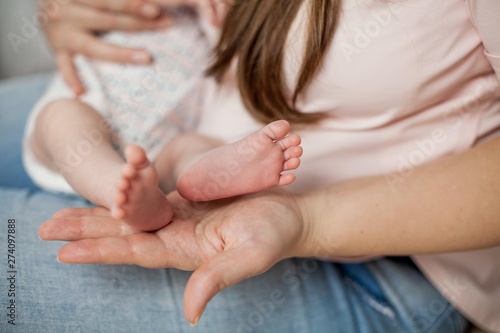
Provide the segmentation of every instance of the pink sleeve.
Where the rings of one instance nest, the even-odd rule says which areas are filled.
[[[500,0],[466,0],[472,21],[478,31],[485,48],[485,53],[495,71],[497,77],[500,82]]]

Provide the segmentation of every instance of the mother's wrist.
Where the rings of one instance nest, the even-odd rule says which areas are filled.
[[[302,193],[300,194],[294,194],[293,197],[294,202],[297,212],[300,225],[300,234],[292,249],[291,257],[314,257],[317,253],[316,244],[318,240],[316,226],[317,218],[314,204],[312,204],[311,198],[309,193]]]
[[[339,201],[337,188],[334,185],[329,187],[308,191],[295,196],[301,215],[302,223],[302,233],[296,248],[296,252],[295,256],[302,257],[330,258],[336,256],[341,247],[340,244],[341,223],[338,222],[342,220],[339,207],[334,207],[333,203]]]

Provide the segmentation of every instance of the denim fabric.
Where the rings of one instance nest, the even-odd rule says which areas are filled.
[[[56,252],[64,243],[40,241],[37,228],[56,211],[63,208],[89,205],[84,200],[73,197],[56,196],[45,192],[5,188],[9,186],[34,188],[21,169],[20,141],[27,113],[43,89],[46,78],[29,78],[0,85],[0,155],[0,251],[2,259],[0,265],[0,332],[149,332],[215,332],[219,333],[270,332],[316,332],[392,332],[463,332],[467,325],[466,321],[429,283],[414,266],[400,260],[382,259],[363,264],[341,265],[309,259],[291,259],[280,262],[266,273],[242,282],[218,294],[209,304],[197,327],[191,328],[184,319],[182,309],[183,290],[190,273],[171,269],[147,269],[134,266],[66,265],[56,262]],[[8,252],[9,219],[15,219],[15,252]],[[9,273],[8,254],[15,256],[14,273]],[[15,315],[15,326],[8,323],[9,315]]]
[[[307,259],[291,259],[280,262],[267,272],[238,284],[220,293],[209,304],[197,327],[191,328],[184,319],[182,309],[182,294],[190,273],[171,269],[147,269],[134,266],[67,265],[56,262],[56,254],[63,242],[43,242],[38,237],[37,230],[40,224],[62,207],[87,205],[82,199],[57,196],[43,192],[30,192],[26,190],[4,189],[0,191],[0,249],[4,254],[1,266],[0,293],[1,311],[0,332],[239,332],[347,332],[463,332],[467,324],[463,317],[449,305],[414,267],[387,258],[360,265],[363,277],[359,277],[357,273],[346,275],[339,265]],[[7,275],[7,243],[8,219],[16,219],[15,282],[15,326],[8,323],[8,308],[11,297],[6,297],[12,282],[3,277]],[[365,281],[377,285],[381,294],[372,294]]]
[[[0,81],[0,151],[1,155],[0,162],[0,186],[9,187],[37,189],[25,172],[22,163],[21,146],[25,123],[27,117],[32,108],[45,89],[49,81],[51,74],[44,74],[40,75],[24,77]]]

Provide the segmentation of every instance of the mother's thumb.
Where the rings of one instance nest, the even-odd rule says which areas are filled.
[[[199,267],[192,275],[187,284],[184,295],[184,310],[186,319],[193,325],[196,324],[203,313],[208,302],[220,291],[245,279],[255,275],[260,271],[255,265],[258,261],[247,258],[254,255],[248,248],[246,253],[242,250],[227,250],[218,254]]]

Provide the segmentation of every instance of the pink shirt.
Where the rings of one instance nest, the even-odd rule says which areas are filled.
[[[375,175],[388,175],[395,172],[395,176],[386,176],[388,186],[396,191],[413,172],[414,168],[424,163],[469,149],[478,142],[500,134],[500,0],[411,0],[386,2],[375,0],[345,0],[340,24],[325,60],[323,67],[307,90],[298,100],[299,109],[306,112],[325,111],[331,116],[319,124],[299,131],[303,140],[304,154],[296,182],[288,188],[293,191],[301,191],[353,178]],[[418,266],[442,293],[476,325],[500,333],[500,247],[488,249],[461,253],[412,256]],[[233,141],[261,127],[246,111],[242,104],[232,74],[228,76],[219,88],[212,83],[200,127],[200,132]],[[286,89],[290,92],[294,85],[301,60],[303,45],[305,7],[289,33],[284,67]]]

